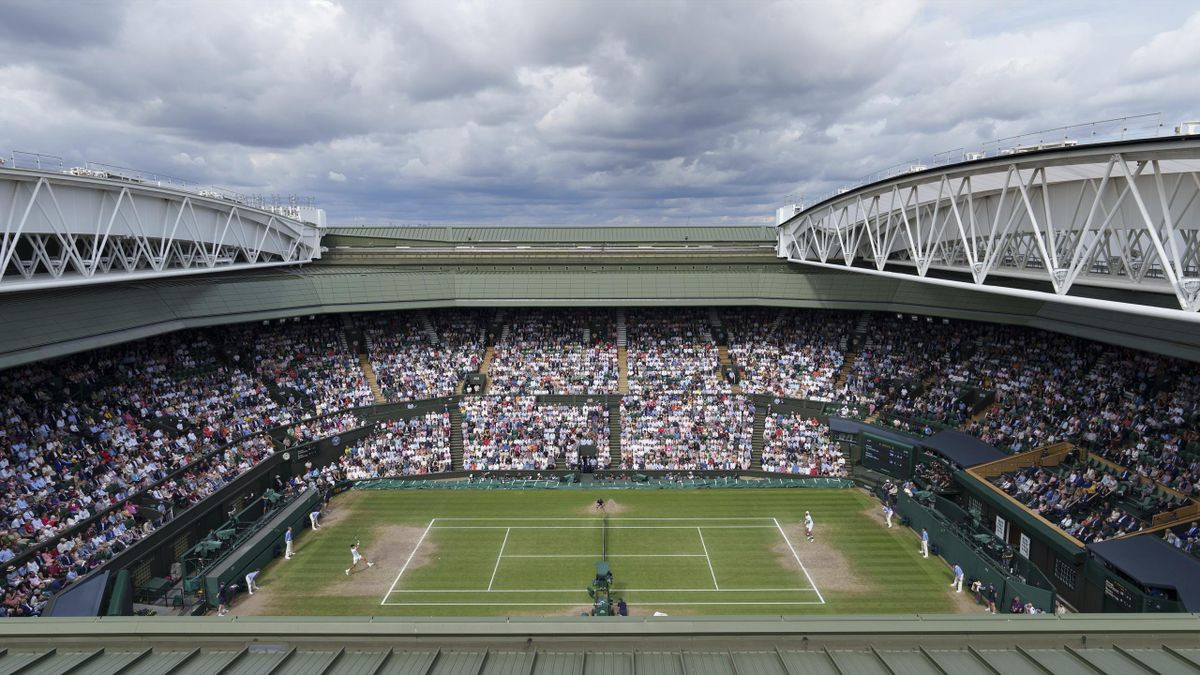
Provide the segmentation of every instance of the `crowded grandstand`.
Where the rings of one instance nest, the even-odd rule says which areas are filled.
[[[843,416],[920,436],[960,429],[1010,454],[1066,442],[1075,448],[1053,466],[1029,465],[990,476],[992,484],[1085,544],[1142,531],[1164,514],[1200,496],[1200,439],[1195,428],[1200,372],[1194,363],[1033,329],[894,314],[776,309],[596,310],[444,310],[298,319],[183,331],[9,370],[0,383],[3,509],[0,561],[6,565],[4,611],[11,616],[38,615],[51,597],[275,452],[363,429],[338,460],[279,486],[280,492],[326,482],[421,476],[456,471],[500,473],[589,468],[629,471],[758,471],[803,476],[847,477],[850,461],[832,435],[826,415],[787,409],[789,401],[828,402]],[[364,406],[438,399],[435,409],[390,420],[367,420]],[[1196,552],[1200,529],[1193,523],[1167,529],[1164,536],[1176,547]],[[925,466],[916,471],[934,491],[947,487],[950,469]],[[467,380],[482,374],[479,390],[465,393]]]

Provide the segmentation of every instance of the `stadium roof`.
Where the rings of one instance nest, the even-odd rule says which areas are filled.
[[[179,673],[401,673],[450,675],[563,673],[744,675],[944,673],[1194,673],[1200,670],[1200,619],[1194,615],[1090,615],[1024,617],[947,615],[882,617],[604,618],[417,620],[371,618],[247,619],[182,618],[0,619],[0,672]]]
[[[922,445],[934,450],[963,467],[967,468],[1004,458],[1007,454],[969,434],[952,430],[946,430],[938,433],[922,441]]]
[[[1200,611],[1200,561],[1190,554],[1180,550],[1151,533],[1089,544],[1087,548],[1098,557],[1136,582],[1145,586],[1164,589],[1175,589],[1180,600],[1189,611]]]
[[[1052,308],[1048,304],[1016,298],[984,297],[981,293],[833,272],[813,273],[783,265],[705,265],[556,265],[324,266],[270,270],[6,295],[0,299],[6,330],[0,332],[0,368],[180,329],[337,312],[456,307],[688,305],[751,305],[907,312],[1026,325],[1200,361],[1200,335],[1190,323],[1117,316],[1083,308]]]
[[[847,433],[865,433],[910,446],[918,446],[921,442],[917,437],[882,427],[869,424],[854,419],[830,416],[827,420],[831,431]]]

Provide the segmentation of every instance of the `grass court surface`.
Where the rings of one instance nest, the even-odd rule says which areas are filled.
[[[301,534],[293,560],[272,562],[258,578],[264,592],[238,598],[234,614],[311,615],[573,615],[591,608],[586,589],[594,574],[594,564],[606,553],[614,575],[614,598],[623,597],[634,614],[762,614],[951,612],[966,609],[949,589],[950,575],[943,561],[921,558],[915,536],[905,528],[885,529],[876,502],[857,490],[792,489],[706,490],[361,491],[337,497],[322,529]],[[375,567],[344,574],[350,563],[349,546],[356,538]],[[816,542],[807,542],[802,525],[805,509],[816,519]],[[598,497],[609,501],[607,529],[592,505]]]

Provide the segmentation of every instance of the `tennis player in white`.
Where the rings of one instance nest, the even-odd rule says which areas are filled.
[[[810,543],[815,541],[814,532],[814,523],[813,519],[808,511],[806,510],[804,524],[806,537]]]
[[[352,563],[351,567],[345,570],[345,574],[349,575],[351,571],[356,569],[360,562],[365,563],[367,568],[373,567],[373,563],[360,553],[359,548],[359,542],[357,541],[349,548],[352,556]]]

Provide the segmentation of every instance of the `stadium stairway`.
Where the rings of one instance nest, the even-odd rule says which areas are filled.
[[[765,443],[765,421],[767,413],[767,406],[763,405],[756,406],[754,424],[752,435],[752,439],[751,470],[762,470],[762,456]]]
[[[463,454],[464,448],[462,428],[463,424],[463,419],[459,405],[450,405],[451,433],[450,441],[452,464],[452,470],[457,471],[463,470]]]
[[[717,345],[718,350],[719,362],[721,366],[729,371],[733,371],[734,367],[731,359],[729,355],[729,350],[727,345],[721,344]],[[732,384],[731,389],[732,393],[739,394],[743,393],[742,387],[738,384]]]
[[[867,333],[870,321],[870,315],[865,312],[860,315],[856,326],[853,331],[854,341],[849,345],[844,340],[841,346],[843,353],[844,361],[835,384],[835,389],[842,389],[852,369],[855,360],[861,351],[867,346]]]
[[[629,386],[628,365],[628,354],[626,346],[618,346],[618,365],[619,371],[618,392],[624,395],[630,392]]]
[[[386,399],[378,382],[372,365],[369,358],[366,354],[359,354],[360,365],[372,394],[374,402],[379,405],[386,403]]]
[[[969,423],[972,424],[979,422],[985,418],[990,413],[998,407],[1000,401],[997,401],[981,409],[969,418]]]
[[[781,324],[784,316],[783,312],[777,312],[775,317],[766,335],[767,339],[773,337],[776,332]]]
[[[495,348],[489,345],[485,350],[483,358],[480,366],[479,373],[485,377],[485,382],[481,394],[485,394],[489,392],[490,388],[490,367],[495,355]],[[507,334],[507,325],[504,330]]]
[[[620,403],[617,401],[609,401],[609,411],[610,439],[609,443],[610,449],[610,468],[614,465],[620,466],[621,448],[621,414]]]
[[[839,372],[838,377],[835,383],[835,392],[844,387],[858,354],[857,350],[851,349],[843,352],[844,356],[844,360]]]
[[[422,323],[424,333],[425,333],[431,344],[435,345],[440,343],[439,337],[427,311],[420,311],[419,315]]]
[[[289,388],[286,390],[273,382],[265,382],[268,396],[279,405],[285,407],[293,406],[298,400],[304,407],[312,407],[314,404],[310,397],[297,390]]]
[[[709,307],[708,312],[708,316],[711,326],[718,329],[723,327],[722,319],[718,310],[714,307]]]
[[[625,312],[623,308],[618,308],[616,312],[616,319],[617,325],[616,329],[617,335],[617,346],[622,349],[627,348],[627,328]]]

